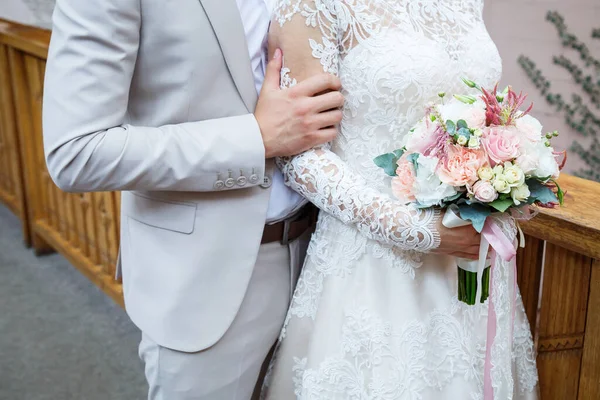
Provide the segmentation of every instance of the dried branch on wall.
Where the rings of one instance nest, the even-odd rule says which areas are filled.
[[[556,27],[562,44],[566,48],[574,50],[579,56],[580,61],[576,62],[563,55],[553,57],[554,63],[567,71],[575,82],[580,86],[586,98],[578,94],[572,93],[570,101],[566,100],[561,93],[551,92],[552,84],[536,66],[535,62],[525,55],[520,56],[518,61],[534,84],[556,110],[564,115],[567,125],[591,143],[588,147],[578,140],[574,141],[571,147],[571,151],[579,156],[587,166],[576,172],[578,176],[600,182],[600,144],[599,140],[600,122],[600,60],[593,55],[588,46],[569,31],[562,16],[558,12],[550,11],[546,19]],[[595,39],[600,39],[600,28],[593,30],[591,37]]]

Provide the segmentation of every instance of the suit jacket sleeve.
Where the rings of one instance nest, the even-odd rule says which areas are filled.
[[[128,102],[128,95],[138,51],[141,23],[140,0],[57,0],[53,19],[53,31],[46,69],[43,110],[44,146],[49,173],[62,190],[71,191],[147,190],[160,191],[210,191],[227,189],[216,184],[218,178],[227,179],[229,171],[245,171],[256,174],[258,179],[248,180],[246,187],[263,182],[265,167],[265,149],[257,122],[252,114],[226,118],[154,127],[125,125]]]

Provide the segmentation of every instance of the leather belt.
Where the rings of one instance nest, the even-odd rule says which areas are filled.
[[[307,231],[315,226],[318,214],[318,209],[310,203],[302,208],[296,215],[286,220],[270,225],[265,225],[261,242],[263,244],[279,242],[285,245],[301,237]]]

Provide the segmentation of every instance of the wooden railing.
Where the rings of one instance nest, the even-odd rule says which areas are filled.
[[[72,194],[63,192],[54,185],[47,171],[44,157],[41,125],[43,80],[50,35],[48,31],[0,20],[0,75],[2,102],[0,109],[2,119],[1,128],[2,147],[0,147],[0,197],[22,220],[25,241],[33,247],[38,255],[56,249],[85,275],[119,303],[122,304],[122,286],[114,278],[118,250],[119,198],[117,193],[104,192],[100,193]]]
[[[537,217],[522,225],[527,236],[525,249],[519,253],[517,262],[519,274],[519,283],[527,312],[537,344],[538,355],[537,360],[541,381],[542,399],[574,399],[587,400],[600,399],[600,207],[597,200],[600,195],[600,184],[564,174],[559,181],[567,193],[564,206],[558,209],[544,210]]]
[[[41,102],[43,75],[50,32],[7,22],[0,21],[0,91],[2,101],[0,111],[0,198],[23,220],[24,236],[38,254],[56,249],[85,275],[118,302],[122,304],[121,284],[113,279],[117,254],[119,222],[119,196],[115,193],[68,194],[60,191],[52,182],[46,170],[43,154],[41,124]],[[542,210],[541,215],[522,226],[527,234],[527,247],[518,254],[519,283],[527,313],[537,344],[542,400],[600,399],[600,261],[600,208],[596,204],[600,191],[599,184],[564,175],[559,181],[568,192],[565,207],[555,210]]]

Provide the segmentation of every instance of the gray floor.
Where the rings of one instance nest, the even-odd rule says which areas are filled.
[[[146,395],[143,368],[137,356],[137,347],[140,334],[121,308],[115,304],[85,278],[61,256],[53,255],[36,258],[32,251],[22,245],[19,221],[5,208],[0,204],[0,400],[131,400],[144,399]]]

